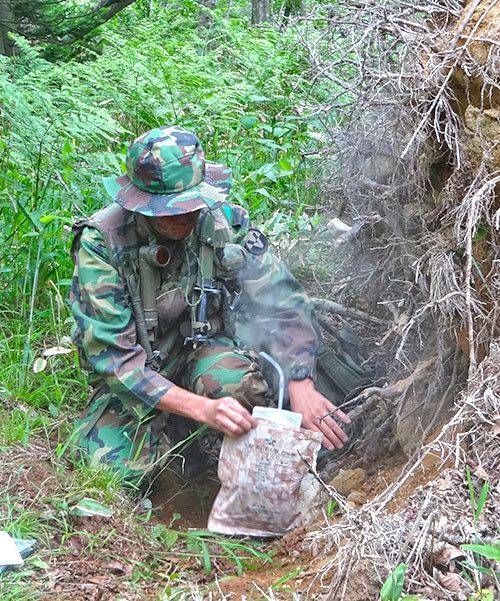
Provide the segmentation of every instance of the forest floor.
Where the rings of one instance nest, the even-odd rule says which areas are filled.
[[[11,513],[17,514],[17,530],[37,534],[38,546],[36,553],[22,569],[10,573],[10,587],[26,579],[31,582],[32,599],[47,598],[83,600],[196,598],[202,590],[203,598],[262,599],[271,594],[280,598],[291,598],[293,591],[312,597],[329,589],[329,575],[322,576],[324,568],[334,559],[335,549],[325,550],[313,543],[313,533],[342,520],[342,514],[321,508],[305,529],[294,530],[281,539],[259,542],[260,559],[242,551],[240,571],[230,555],[217,542],[220,538],[212,534],[206,548],[210,556],[209,568],[204,562],[204,549],[196,533],[206,536],[206,520],[219,485],[214,473],[188,484],[168,474],[159,478],[151,496],[152,510],[134,504],[134,500],[114,490],[114,483],[106,472],[101,473],[102,480],[97,482],[95,473],[85,475],[58,461],[48,444],[40,440],[25,446],[14,447],[0,457],[0,489],[7,491]],[[405,457],[396,455],[365,467],[366,481],[355,487],[362,492],[361,505],[371,501],[397,479],[406,462]],[[416,489],[435,479],[444,468],[439,456],[428,454],[416,472],[397,493],[388,506],[389,512],[402,512]],[[94,496],[96,487],[106,491],[115,511],[111,517],[94,516],[80,517],[72,514],[72,507],[82,498]],[[349,600],[376,599],[379,595],[371,577],[364,578],[362,571],[351,584]],[[345,457],[346,471],[350,460]]]

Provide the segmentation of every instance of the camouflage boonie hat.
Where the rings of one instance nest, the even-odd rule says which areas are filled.
[[[229,190],[229,170],[219,165],[206,162],[200,141],[196,135],[178,126],[154,128],[132,142],[127,151],[126,160],[127,174],[103,178],[104,187],[113,200],[125,209],[150,217],[157,217],[182,214],[213,206],[214,202],[225,201]],[[225,181],[221,180],[221,168],[225,175]]]

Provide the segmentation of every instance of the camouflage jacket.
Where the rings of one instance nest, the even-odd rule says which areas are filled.
[[[73,251],[75,266],[70,297],[71,307],[75,322],[73,336],[80,353],[82,367],[89,372],[90,384],[95,387],[104,381],[117,396],[155,407],[173,383],[157,371],[147,366],[145,349],[138,342],[137,329],[126,280],[125,268],[143,243],[139,216],[114,204],[96,213],[89,219],[76,224]],[[281,364],[289,379],[301,379],[314,372],[317,340],[311,321],[312,306],[301,286],[268,247],[259,231],[250,228],[246,211],[234,205],[226,204],[219,208],[219,219],[226,220],[234,236],[233,241],[248,249],[246,264],[237,274],[239,308],[233,312],[233,334],[240,346],[258,351],[265,350]],[[172,260],[167,273],[162,275],[162,282],[157,298],[159,323],[154,344],[156,348],[167,336],[177,340],[177,349],[184,338],[181,325],[189,319],[190,245],[187,241],[173,243],[170,249]],[[221,307],[214,307],[211,317],[220,324],[213,331],[226,331]]]

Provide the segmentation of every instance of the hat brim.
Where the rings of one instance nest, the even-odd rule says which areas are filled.
[[[135,186],[127,175],[107,177],[103,179],[103,184],[108,194],[114,201],[125,209],[149,217],[158,217],[178,215],[193,212],[208,207],[212,207],[214,203],[227,201],[228,190],[209,184],[205,181],[187,190],[178,193],[168,194],[161,194],[146,192]]]

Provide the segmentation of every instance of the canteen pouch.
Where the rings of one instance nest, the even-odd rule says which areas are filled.
[[[280,536],[301,525],[307,499],[307,490],[311,484],[310,479],[306,477],[309,469],[307,463],[315,467],[322,436],[317,432],[274,423],[267,420],[257,419],[257,426],[246,434],[237,438],[225,437],[221,449],[218,471],[221,488],[214,502],[208,521],[208,529],[222,534],[267,537]]]

